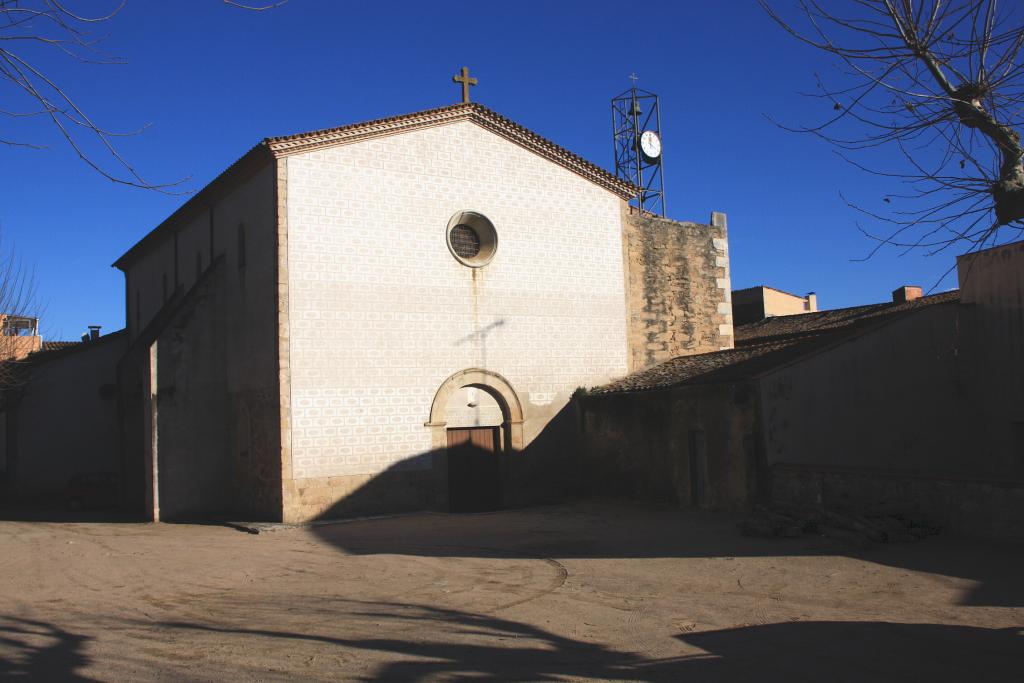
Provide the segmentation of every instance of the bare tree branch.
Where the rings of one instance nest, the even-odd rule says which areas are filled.
[[[288,0],[278,0],[280,1],[262,5],[249,5],[234,1],[235,0],[223,0],[225,4],[239,8],[252,11],[263,11],[275,8],[286,4]]]
[[[47,118],[76,155],[93,170],[114,183],[177,195],[188,178],[162,183],[149,180],[120,152],[114,142],[117,137],[138,134],[149,125],[127,132],[118,132],[101,125],[88,114],[64,85],[62,76],[45,73],[37,61],[38,52],[30,52],[32,45],[44,50],[55,50],[73,61],[90,64],[123,64],[123,60],[103,53],[98,46],[102,40],[91,35],[92,27],[110,21],[123,10],[128,0],[105,0],[103,10],[91,16],[70,8],[65,0],[0,0],[0,101],[5,102],[0,114],[8,119]],[[231,0],[221,0],[225,5],[249,11],[264,11],[285,4],[286,0],[263,4],[249,5]],[[12,136],[0,129],[0,146],[40,149],[45,146],[16,140],[20,135]]]
[[[794,13],[784,16],[766,0],[757,0],[768,16],[795,39],[838,59],[837,84],[827,87],[816,73],[818,92],[812,95],[828,104],[830,110],[816,126],[779,126],[791,131],[813,134],[837,148],[862,153],[881,147],[896,147],[905,165],[894,170],[874,169],[840,152],[841,157],[861,170],[897,181],[909,190],[884,196],[885,211],[873,211],[844,198],[849,206],[891,228],[886,236],[859,229],[878,243],[871,253],[886,245],[937,252],[953,244],[964,243],[972,249],[994,242],[1003,228],[1018,230],[1024,223],[1024,149],[1018,129],[1024,122],[1024,66],[1019,58],[1024,47],[1024,6],[1001,7],[996,0],[851,0],[841,14],[837,3],[820,0],[797,0]]]

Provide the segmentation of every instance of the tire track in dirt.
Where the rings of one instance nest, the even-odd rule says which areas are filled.
[[[554,575],[545,587],[537,590],[530,595],[504,603],[498,606],[481,611],[485,614],[491,614],[509,609],[543,597],[556,591],[562,587],[568,578],[568,571],[565,566],[553,558],[537,557],[528,557],[518,553],[512,553],[505,549],[481,546],[436,545],[427,547],[441,549],[484,551],[504,559],[532,560],[545,563],[554,570]]]

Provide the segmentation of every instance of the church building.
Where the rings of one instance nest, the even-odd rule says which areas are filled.
[[[119,367],[124,483],[131,506],[156,519],[215,516],[294,522],[324,517],[413,509],[472,510],[541,500],[572,484],[577,420],[570,400],[575,391],[602,384],[676,356],[733,347],[726,215],[714,213],[708,224],[671,221],[630,208],[634,186],[478,103],[466,103],[348,126],[262,140],[115,262],[124,275],[128,350]]]

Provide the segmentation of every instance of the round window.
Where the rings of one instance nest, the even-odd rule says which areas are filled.
[[[479,255],[481,242],[478,234],[472,227],[464,224],[459,224],[452,228],[449,236],[452,249],[458,257],[465,259],[472,259]]]
[[[463,211],[455,214],[449,222],[447,232],[447,246],[455,258],[466,266],[476,268],[487,264],[494,256],[497,246],[497,235],[493,225],[486,217],[479,213],[468,211]]]

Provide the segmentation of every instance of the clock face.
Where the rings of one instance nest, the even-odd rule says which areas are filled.
[[[640,141],[640,150],[647,160],[653,161],[659,159],[662,151],[661,142],[656,133],[652,131],[645,131],[641,134]]]

